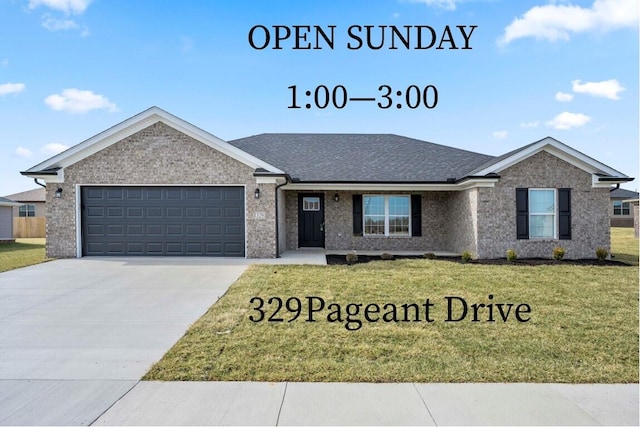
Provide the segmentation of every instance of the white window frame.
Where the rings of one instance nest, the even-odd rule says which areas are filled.
[[[303,196],[303,211],[312,211],[316,212],[320,211],[320,197],[316,196]]]
[[[411,196],[404,194],[367,194],[363,196],[362,204],[363,203],[362,211],[363,219],[362,225],[363,229],[363,236],[372,237],[411,237],[412,224],[411,221],[412,216],[411,213]],[[409,210],[408,215],[408,229],[407,234],[390,234],[389,213],[389,197],[402,197],[408,199],[408,206]],[[384,197],[384,234],[368,234],[366,231],[366,197]]]
[[[19,212],[19,217],[35,217],[35,205],[33,204],[24,204],[20,205],[18,210]],[[30,216],[29,213],[33,213]]]
[[[630,216],[631,214],[630,204],[628,202],[624,202],[620,200],[617,200],[613,201],[613,215],[616,216]],[[618,207],[620,211],[620,213],[616,213],[616,207]],[[627,212],[626,214],[625,212],[625,207]],[[615,205],[619,204],[619,206]]]
[[[529,239],[537,240],[552,239],[558,239],[558,197],[556,188],[529,188],[528,191],[528,211],[529,219],[528,217],[529,227]],[[553,191],[554,207],[554,213],[532,213],[531,208],[531,191]],[[541,237],[532,235],[532,231],[531,229],[532,225],[531,216],[553,216],[553,236],[543,236]]]

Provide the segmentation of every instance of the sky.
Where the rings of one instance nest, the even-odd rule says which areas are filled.
[[[215,1],[123,0],[0,0],[0,196],[38,187],[20,172],[150,107],[157,106],[225,140],[269,132],[392,133],[497,156],[540,139],[550,136],[632,177],[638,177],[639,115],[638,0],[518,0]],[[345,92],[348,98],[376,98],[372,101],[342,101]],[[409,34],[409,49],[396,36]],[[291,108],[294,85],[299,108]],[[622,187],[637,191],[638,179]],[[391,90],[390,108],[380,108],[389,103],[382,95]],[[325,88],[330,92],[329,105],[324,108]],[[372,48],[367,45],[367,27],[370,31]],[[415,96],[426,92],[426,100]]]

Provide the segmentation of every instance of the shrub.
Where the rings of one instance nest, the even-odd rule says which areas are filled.
[[[513,249],[508,249],[506,252],[506,256],[508,261],[510,262],[514,262],[517,258],[517,254],[515,250]]]
[[[435,254],[431,252],[428,252],[424,254],[423,253],[423,257],[431,260],[436,258],[436,256]]]
[[[562,247],[557,247],[553,249],[553,259],[556,260],[562,260],[564,257],[566,250]]]
[[[596,258],[597,256],[598,260],[603,261],[605,260],[608,254],[608,250],[606,248],[602,247],[598,247],[596,250]]]
[[[384,260],[392,260],[394,259],[394,255],[389,253],[385,253],[387,252],[381,254],[381,259]]]
[[[353,252],[349,252],[346,256],[346,260],[349,265],[353,264],[358,262],[358,257],[357,253]]]
[[[461,259],[463,263],[466,263],[472,260],[472,254],[468,251],[464,251],[461,256]]]

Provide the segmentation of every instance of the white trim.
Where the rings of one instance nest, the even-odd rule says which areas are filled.
[[[247,184],[134,184],[86,183],[81,184],[76,184],[76,245],[77,249],[76,254],[76,258],[82,258],[81,213],[81,188],[84,187],[96,186],[101,187],[242,187],[244,192],[244,210],[243,214],[244,220],[244,236],[245,260],[248,256],[248,240],[247,205]]]
[[[81,190],[82,184],[76,184],[76,189],[75,193],[76,199],[76,207],[75,211],[76,219],[76,257],[81,259],[82,255],[82,238],[81,233],[82,227],[81,220],[82,222],[81,207]]]
[[[363,237],[372,238],[388,237],[395,238],[403,238],[412,237],[412,228],[411,195],[403,194],[363,194],[362,200],[363,206],[362,205]],[[409,210],[408,219],[408,234],[390,234],[389,215],[389,197],[404,197],[408,199],[408,206]],[[365,197],[384,197],[384,234],[368,234],[365,232],[366,226]]]
[[[545,151],[589,173],[594,174],[594,187],[597,180],[596,173],[604,173],[612,177],[627,178],[627,176],[616,170],[574,149],[550,137],[547,137],[523,149],[504,159],[475,173],[480,176],[492,173],[498,173],[542,151]],[[609,186],[612,182],[608,182],[605,186]]]
[[[284,190],[321,191],[329,190],[336,191],[412,191],[460,191],[472,188],[485,187],[494,187],[499,180],[498,178],[492,178],[490,179],[470,179],[460,183],[454,184],[406,184],[400,183],[396,184],[392,183],[378,184],[342,183],[289,183],[280,188]]]
[[[24,203],[14,202],[4,202],[0,201],[0,206],[13,207],[22,205]]]
[[[558,240],[559,226],[558,222],[559,220],[559,214],[558,210],[559,208],[558,197],[558,193],[556,188],[528,188],[528,215],[529,231],[528,229],[529,236],[529,240]],[[531,228],[531,214],[532,216],[531,207],[531,191],[553,191],[554,196],[554,211],[553,215],[554,219],[553,224],[553,236],[551,237],[546,236],[540,237],[532,237]],[[537,213],[533,213],[533,215],[550,215],[552,214]]]
[[[262,168],[274,173],[283,173],[281,170],[237,148],[217,137],[157,107],[152,107],[144,111],[52,157],[26,171],[35,173],[54,167],[66,167],[94,154],[119,141],[157,122],[161,122],[167,125],[254,169]],[[44,175],[32,176],[54,182]]]

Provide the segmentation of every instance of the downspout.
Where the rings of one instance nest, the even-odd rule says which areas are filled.
[[[610,188],[610,192],[614,191],[620,188],[620,183],[617,183],[615,187],[614,188]]]
[[[275,228],[276,236],[275,234],[276,240],[276,258],[280,258],[279,243],[279,228],[278,205],[278,189],[283,186],[290,182],[289,176],[285,174],[285,182],[275,187]],[[285,208],[286,211],[286,205]]]
[[[46,189],[46,185],[42,184],[39,181],[38,183],[38,178],[34,178],[34,182],[38,185]]]

